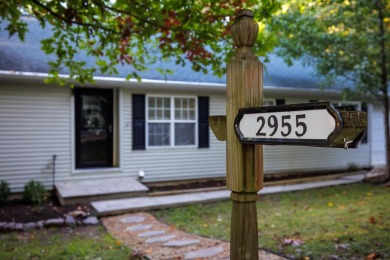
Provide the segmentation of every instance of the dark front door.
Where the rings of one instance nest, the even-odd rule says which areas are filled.
[[[109,167],[113,166],[113,90],[107,89],[90,89],[75,88],[75,118],[76,164],[76,168],[105,167]]]

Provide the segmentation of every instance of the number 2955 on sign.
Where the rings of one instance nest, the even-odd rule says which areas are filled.
[[[335,130],[336,124],[335,118],[329,113],[327,109],[319,109],[315,110],[290,111],[274,112],[267,112],[243,114],[239,122],[236,122],[236,131],[242,140],[256,140],[254,141],[269,140],[280,141],[287,140],[322,140],[326,141],[330,134]]]

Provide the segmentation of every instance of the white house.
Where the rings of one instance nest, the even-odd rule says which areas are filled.
[[[47,62],[51,59],[41,51],[39,40],[46,36],[35,20],[29,20],[30,31],[22,44],[15,36],[10,38],[4,30],[0,31],[0,179],[9,182],[13,192],[20,192],[26,182],[32,179],[39,180],[50,188],[53,170],[57,181],[71,181],[128,177],[136,177],[140,174],[144,175],[143,182],[157,182],[225,177],[225,143],[217,141],[208,126],[208,115],[225,115],[225,79],[191,71],[190,67],[182,67],[171,64],[152,64],[150,71],[139,73],[143,81],[125,80],[127,67],[119,68],[119,75],[112,77],[104,75],[95,75],[96,84],[80,87],[71,88],[45,84],[44,80],[49,69]],[[341,171],[353,168],[363,168],[385,165],[384,129],[382,107],[378,104],[367,104],[358,100],[353,102],[348,102],[368,111],[369,124],[367,141],[360,144],[358,149],[339,149],[312,147],[282,146],[264,146],[264,174],[279,174],[315,171]],[[304,103],[316,100],[329,100],[337,104],[346,104],[342,100],[337,86],[331,89],[320,89],[313,70],[299,64],[289,67],[278,57],[271,55],[271,62],[267,64],[264,74],[264,105]],[[175,72],[166,79],[154,69],[169,65]]]

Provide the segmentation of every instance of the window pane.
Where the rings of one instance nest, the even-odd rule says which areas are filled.
[[[176,109],[181,107],[181,99],[179,98],[175,98],[175,107]]]
[[[148,126],[149,131],[148,135],[149,139],[149,146],[169,146],[170,144],[170,124],[168,123],[149,123]]]
[[[181,119],[181,111],[179,109],[175,109],[175,119]]]
[[[190,112],[190,118],[188,118],[194,120],[195,118],[195,112],[196,111],[192,110]]]
[[[163,98],[163,107],[167,109],[170,109],[170,98]]]
[[[155,98],[153,97],[149,97],[149,107],[155,107]]]
[[[148,109],[149,111],[148,116],[149,114],[149,120],[170,120],[170,98],[156,97],[149,97]]]
[[[153,120],[154,118],[155,120],[155,111],[153,110],[149,110],[149,119]]]
[[[157,115],[156,119],[159,120],[163,119],[163,116],[162,115],[163,111],[159,110],[157,110]]]
[[[168,120],[170,120],[170,109],[165,109],[164,111],[164,115],[163,119]]]
[[[195,103],[196,103],[194,98],[175,98],[175,119],[180,120],[195,120]]]
[[[190,119],[188,117],[188,111],[186,110],[184,110],[182,111],[183,115],[182,119],[186,120]]]
[[[175,145],[195,145],[195,124],[193,123],[175,123]]]
[[[190,100],[190,107],[191,109],[195,109],[195,100],[196,99],[192,98]]]
[[[163,99],[161,98],[156,98],[157,103],[156,101],[156,107],[162,107],[163,105]]]

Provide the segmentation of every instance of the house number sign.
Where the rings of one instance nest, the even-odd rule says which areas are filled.
[[[333,138],[338,134],[343,126],[342,118],[339,112],[331,102],[319,102],[312,103],[253,108],[241,108],[235,120],[235,131],[241,143],[280,144],[328,146]]]

